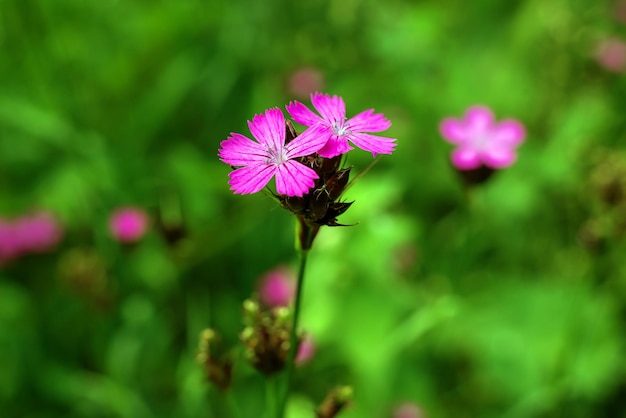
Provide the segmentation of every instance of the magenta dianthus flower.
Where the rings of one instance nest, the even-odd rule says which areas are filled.
[[[454,166],[461,170],[474,170],[484,165],[493,169],[500,169],[512,165],[516,159],[516,148],[525,140],[525,129],[521,123],[512,119],[506,119],[499,122],[495,121],[493,113],[489,108],[482,106],[475,106],[466,110],[465,119],[445,118],[440,125],[441,135],[449,142],[454,144],[458,147],[452,152],[451,159]]]
[[[278,267],[266,273],[259,282],[259,296],[261,301],[266,305],[270,307],[283,306],[289,306],[294,299],[296,287],[296,280],[294,272],[286,266],[278,266]]]
[[[231,189],[238,194],[249,194],[258,192],[265,187],[272,177],[276,177],[276,192],[281,195],[301,197],[313,187],[318,176],[316,171],[293,159],[313,154],[319,150],[325,143],[326,139],[319,129],[308,130],[286,144],[286,124],[284,116],[279,108],[271,108],[263,114],[257,115],[248,124],[252,135],[258,142],[252,140],[243,135],[236,133],[231,133],[230,137],[220,143],[219,157],[225,163],[238,168],[229,173]]]
[[[349,142],[362,149],[372,153],[375,158],[377,154],[391,154],[395,147],[395,139],[368,134],[372,132],[381,132],[386,130],[391,126],[391,122],[379,113],[374,113],[373,109],[366,110],[347,120],[346,117],[345,102],[341,97],[318,93],[314,93],[310,95],[312,104],[321,116],[316,114],[303,104],[297,101],[292,102],[285,108],[297,123],[310,127],[302,135],[306,134],[309,130],[314,129],[319,132],[321,127],[321,134],[325,140],[325,145],[316,152],[324,158],[330,158],[347,152],[353,149]]]
[[[148,229],[149,220],[149,216],[142,208],[136,207],[123,207],[115,210],[111,215],[109,221],[109,227],[111,235],[117,240],[123,243],[133,243],[138,241],[144,236]]]

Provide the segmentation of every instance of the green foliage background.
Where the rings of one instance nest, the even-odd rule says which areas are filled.
[[[388,135],[398,138],[398,146],[351,189],[347,197],[357,202],[340,220],[355,227],[323,229],[311,253],[304,294],[303,327],[313,334],[319,346],[313,362],[298,369],[290,417],[313,417],[312,407],[336,384],[351,384],[355,390],[354,404],[341,417],[390,417],[393,406],[406,400],[419,404],[430,417],[623,417],[626,379],[623,359],[626,293],[625,199],[606,199],[607,189],[626,194],[625,110],[626,79],[601,67],[593,58],[597,43],[607,37],[626,37],[626,27],[613,17],[613,2],[578,0],[465,1],[335,0],[317,2],[194,0],[0,0],[0,216],[11,218],[35,208],[52,210],[67,229],[62,245],[50,254],[22,258],[0,268],[0,417],[179,417],[230,417],[224,397],[206,383],[195,357],[199,331],[209,325],[220,329],[227,344],[235,344],[241,327],[241,302],[253,293],[259,276],[279,264],[294,265],[293,217],[264,195],[234,196],[226,184],[229,168],[217,159],[218,144],[232,132],[248,133],[246,121],[267,109],[297,99],[287,86],[290,75],[302,66],[316,68],[325,78],[323,91],[344,97],[349,116],[372,107],[393,120]],[[490,106],[499,117],[514,117],[524,123],[529,133],[516,165],[467,193],[448,163],[449,145],[438,135],[438,122],[478,103]],[[153,229],[142,242],[130,249],[116,244],[107,233],[108,215],[119,205],[142,205],[153,215]],[[264,380],[239,357],[233,394],[245,417],[263,416]],[[158,231],[158,216],[168,225],[185,226],[187,238],[171,246]],[[372,156],[356,150],[349,157],[356,170],[366,167]]]

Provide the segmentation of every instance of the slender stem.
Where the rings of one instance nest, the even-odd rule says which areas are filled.
[[[290,333],[290,342],[286,368],[285,384],[281,398],[279,402],[279,406],[277,418],[284,418],[285,414],[286,406],[289,395],[294,366],[298,345],[298,337],[297,333],[302,297],[302,292],[306,263],[308,254],[308,250],[300,250],[299,253],[300,263],[298,273],[295,299],[294,306],[293,321]]]
[[[227,390],[225,393],[227,403],[229,408],[231,412],[231,416],[234,418],[240,418],[241,416],[239,409],[238,404],[234,396],[231,388],[231,390]]]
[[[277,397],[279,396],[277,389],[277,381],[275,377],[271,376],[266,379],[266,418],[272,418],[276,416],[277,405],[276,404]]]

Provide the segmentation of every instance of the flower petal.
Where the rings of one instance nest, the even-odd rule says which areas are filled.
[[[480,155],[477,151],[471,148],[461,147],[454,150],[451,155],[451,160],[454,166],[459,169],[464,170],[469,170],[479,168],[481,164],[481,160]]]
[[[346,136],[353,144],[359,148],[372,153],[375,159],[376,154],[391,154],[396,146],[395,141],[397,139],[362,133],[354,133]]]
[[[286,132],[284,115],[279,108],[272,108],[267,110],[264,114],[255,115],[252,121],[248,122],[249,128],[253,136],[262,144],[277,150],[281,149],[284,145]]]
[[[465,128],[464,123],[456,119],[452,118],[445,118],[440,124],[439,128],[440,132],[444,139],[451,143],[458,144],[464,143],[468,140],[467,131]]]
[[[290,196],[296,196],[300,197],[309,191],[315,184],[314,180],[318,178],[318,176],[314,170],[298,162],[291,160],[289,160],[277,167],[276,174],[276,190],[278,194]]]
[[[380,113],[375,114],[373,109],[369,109],[358,114],[348,120],[347,124],[352,132],[380,132],[386,130],[391,126],[391,122]]]
[[[493,129],[492,135],[492,139],[495,143],[513,147],[517,146],[523,142],[526,134],[524,126],[518,121],[511,119],[506,119],[497,124]]]
[[[491,110],[484,106],[473,106],[468,109],[465,114],[465,122],[468,129],[475,133],[479,133],[481,134],[485,132],[493,125],[494,121],[494,116]]]
[[[234,166],[245,166],[257,162],[264,162],[269,156],[264,145],[255,142],[243,135],[235,133],[231,133],[231,136],[226,140],[221,142],[218,154],[221,160],[225,163]]]
[[[332,135],[332,131],[329,127],[323,126],[318,124],[307,129],[293,140],[286,146],[287,150],[286,154],[288,159],[312,154],[320,150]]]
[[[315,93],[311,95],[311,102],[315,108],[328,123],[332,124],[338,121],[344,122],[346,113],[344,100],[340,97],[335,95],[331,97],[327,94]]]
[[[511,165],[515,162],[516,158],[515,150],[508,147],[502,146],[493,146],[483,151],[483,160],[485,164],[490,167],[495,169],[499,169],[507,167]]]
[[[296,122],[304,126],[313,126],[319,123],[324,123],[323,119],[312,111],[306,106],[298,101],[290,102],[286,107],[287,111]]]
[[[268,164],[257,163],[257,164],[251,165],[239,168],[229,173],[230,179],[228,183],[231,185],[231,189],[237,194],[250,194],[255,193],[263,189],[271,179],[276,170],[276,166]]]
[[[319,155],[325,158],[331,158],[345,153],[353,149],[349,144],[345,136],[330,135],[325,145],[319,150],[317,152]]]

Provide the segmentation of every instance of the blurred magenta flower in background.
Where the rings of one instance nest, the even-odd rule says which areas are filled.
[[[288,87],[289,93],[295,96],[295,97],[303,99],[309,97],[310,94],[323,89],[324,85],[324,78],[322,72],[315,68],[311,67],[303,67],[294,71],[290,76],[288,82]]]
[[[269,307],[284,306],[289,306],[295,297],[296,283],[295,273],[288,266],[279,266],[265,273],[260,280],[258,289],[260,301]]]
[[[276,176],[276,190],[278,194],[290,196],[301,196],[308,192],[314,185],[314,181],[318,176],[314,170],[293,159],[309,155],[318,151],[325,144],[326,139],[319,128],[306,131],[286,144],[286,122],[282,111],[276,107],[268,110],[263,114],[254,116],[253,120],[248,122],[249,128],[253,136],[258,142],[253,141],[241,134],[232,133],[228,139],[221,142],[219,157],[225,163],[236,167],[240,167],[229,173],[231,189],[237,194],[249,194],[258,192],[265,187],[272,177]]]
[[[117,209],[111,214],[109,222],[109,227],[111,235],[117,240],[124,243],[132,243],[141,239],[147,231],[149,222],[149,216],[142,208],[136,207],[122,207]]]
[[[22,216],[14,220],[4,220],[0,219],[0,262],[6,261],[17,258],[30,253],[42,253],[50,251],[59,243],[63,236],[63,229],[56,218],[50,212],[37,212],[32,214]]]
[[[506,119],[496,123],[492,110],[484,106],[473,106],[466,111],[464,119],[446,118],[440,123],[440,131],[442,136],[457,147],[452,153],[451,158],[453,165],[460,170],[475,170],[483,165],[494,169],[500,169],[512,165],[516,159],[516,148],[525,140],[525,129],[521,123],[512,119]]]
[[[391,122],[381,114],[375,114],[373,109],[366,110],[349,119],[346,119],[345,101],[337,95],[331,97],[327,94],[315,93],[311,95],[311,103],[321,116],[317,115],[303,104],[297,101],[292,102],[287,106],[287,110],[296,122],[309,128],[303,133],[305,134],[311,129],[323,128],[322,134],[327,142],[317,153],[324,158],[330,158],[347,152],[353,149],[348,142],[350,142],[359,148],[372,153],[374,157],[378,154],[391,154],[396,146],[395,139],[373,135],[365,132],[380,132],[386,130],[391,126]]]
[[[16,230],[12,222],[0,219],[0,263],[19,257],[21,253],[21,244]]]
[[[626,68],[626,43],[620,39],[612,36],[601,41],[597,46],[595,53],[595,58],[599,65],[609,71],[619,73],[623,72]]]
[[[307,333],[302,340],[298,348],[297,355],[295,361],[297,365],[303,365],[307,363],[312,359],[314,355],[316,350],[316,346],[311,334]]]
[[[396,406],[393,411],[392,418],[427,418],[427,415],[418,406],[411,402],[405,402]]]
[[[15,228],[23,251],[36,252],[45,252],[50,250],[56,246],[63,236],[63,230],[55,217],[51,213],[45,212],[39,212],[19,218],[15,223]]]

